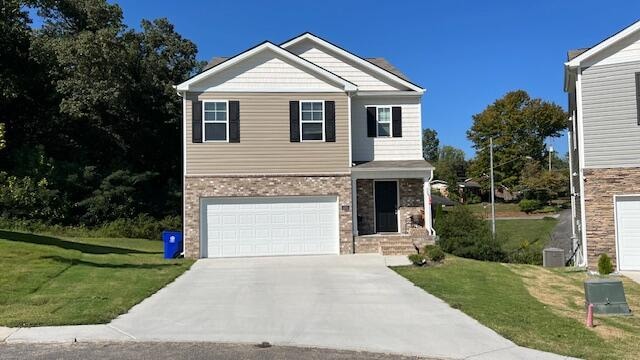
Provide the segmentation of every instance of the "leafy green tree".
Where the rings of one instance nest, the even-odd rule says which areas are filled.
[[[433,129],[427,128],[423,129],[422,138],[423,158],[430,162],[434,162],[438,160],[439,152],[439,140],[437,136],[437,132]]]
[[[520,178],[520,184],[517,188],[523,192],[526,199],[532,199],[544,202],[558,197],[558,196],[567,194],[569,189],[569,175],[566,169],[556,170],[549,171],[543,164],[537,161],[530,161],[525,164],[522,170]]]
[[[0,170],[15,177],[4,176],[4,184],[12,183],[13,190],[0,197],[0,209],[15,205],[11,194],[29,194],[39,196],[53,204],[58,215],[50,217],[51,221],[89,224],[146,213],[156,217],[180,214],[181,176],[181,101],[172,86],[185,80],[201,69],[201,63],[196,60],[197,48],[192,42],[179,35],[167,19],[143,20],[139,31],[126,27],[121,7],[104,0],[8,0],[1,2],[0,69],[0,124],[6,124],[6,149],[0,159]],[[42,29],[31,29],[29,16],[23,5],[36,9],[43,22]],[[13,215],[29,217],[28,212]],[[5,133],[0,129],[0,140]]]
[[[466,173],[467,163],[465,159],[465,154],[463,150],[450,146],[446,145],[439,149],[438,159],[435,165],[436,168],[434,174],[435,179],[443,180],[447,182],[450,188],[450,193],[456,189],[458,181],[466,177]]]
[[[543,161],[546,154],[545,140],[550,137],[558,137],[566,127],[566,113],[559,105],[536,98],[532,98],[523,90],[511,91],[490,105],[483,111],[473,116],[473,125],[467,132],[467,136],[473,143],[476,150],[476,156],[470,166],[470,172],[473,177],[479,176],[489,171],[489,139],[493,136],[494,150],[495,178],[497,182],[512,187],[518,184],[520,174],[526,161],[526,156],[538,161]]]

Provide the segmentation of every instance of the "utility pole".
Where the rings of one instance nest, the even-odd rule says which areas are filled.
[[[491,191],[491,202],[492,224],[492,232],[494,239],[496,234],[495,209],[495,199],[494,178],[493,145],[493,137],[490,137],[490,169]]]
[[[549,151],[549,163],[548,167],[550,173],[552,169],[552,154],[554,150],[552,146],[549,146],[548,153]]]

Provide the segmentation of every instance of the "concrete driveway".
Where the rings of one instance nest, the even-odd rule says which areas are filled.
[[[199,341],[241,343],[260,343],[265,341],[272,344],[380,352],[441,358],[506,359],[561,358],[555,355],[518,347],[464,314],[418,288],[385,266],[384,258],[377,255],[355,255],[351,256],[315,256],[200,260],[184,275],[109,324],[91,331],[103,331],[102,337],[113,336],[116,341],[125,338],[140,341]],[[18,332],[8,339],[17,341],[29,337],[29,332]],[[92,336],[85,336],[83,340],[91,340]]]

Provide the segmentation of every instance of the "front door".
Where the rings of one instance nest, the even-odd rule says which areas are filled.
[[[397,181],[375,181],[375,188],[374,192],[375,198],[375,208],[376,232],[398,232],[398,221],[397,212],[398,204]]]

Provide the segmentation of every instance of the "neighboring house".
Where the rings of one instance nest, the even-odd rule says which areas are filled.
[[[507,186],[502,185],[498,185],[495,190],[495,198],[498,199],[502,200],[504,202],[510,202],[516,200],[517,200],[517,194],[516,194],[510,190]]]
[[[305,33],[280,45],[264,42],[230,58],[215,58],[206,70],[176,87],[183,99],[184,123],[184,224],[185,256],[190,258],[211,257],[368,253],[403,254],[415,252],[414,244],[421,245],[431,240],[430,182],[434,168],[422,158],[421,121],[421,98],[425,90],[412,82],[382,58],[364,59],[310,33]]]
[[[462,182],[458,183],[458,188],[460,200],[461,203],[468,203],[474,195],[479,199],[480,199],[482,195],[482,189],[480,184],[476,181],[470,178],[465,180]]]
[[[570,51],[565,66],[565,90],[568,94],[569,110],[569,144],[571,168],[571,192],[572,196],[574,247],[578,255],[577,264],[596,270],[599,256],[604,252],[612,257],[618,270],[640,270],[640,158],[640,22],[637,22],[590,48]]]
[[[446,181],[440,180],[432,180],[431,183],[431,189],[432,191],[436,191],[445,197],[448,197],[449,193],[448,192],[448,185]]]

